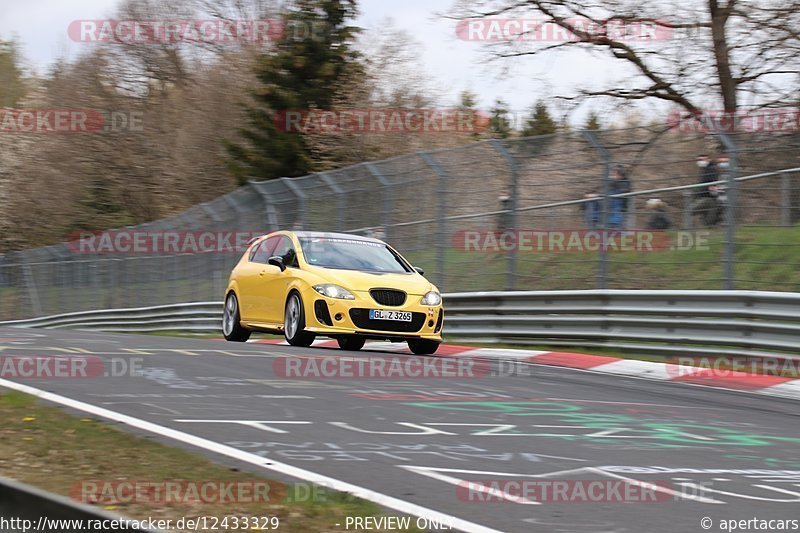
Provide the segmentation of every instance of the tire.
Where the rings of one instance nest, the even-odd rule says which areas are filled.
[[[305,326],[304,311],[302,301],[297,293],[291,293],[288,298],[285,307],[284,330],[284,334],[287,341],[290,345],[294,346],[309,347],[315,338],[315,334],[304,331]]]
[[[424,339],[408,339],[407,342],[410,350],[417,355],[429,355],[436,352],[441,342]]]
[[[364,345],[366,340],[364,337],[354,336],[349,336],[345,337],[340,337],[336,339],[341,350],[357,351],[361,349]]]
[[[236,342],[246,342],[249,338],[251,334],[250,330],[243,328],[240,324],[241,317],[240,316],[238,300],[234,292],[230,292],[226,298],[224,307],[222,328],[224,337],[227,341]]]

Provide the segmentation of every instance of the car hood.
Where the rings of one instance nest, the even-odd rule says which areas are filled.
[[[418,273],[377,273],[358,271],[330,269],[318,267],[309,267],[308,270],[329,282],[340,285],[351,291],[364,292],[374,288],[392,288],[404,291],[408,294],[421,296],[431,290],[435,290],[434,285]]]

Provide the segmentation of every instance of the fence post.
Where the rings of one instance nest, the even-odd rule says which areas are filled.
[[[519,230],[518,225],[518,165],[515,158],[504,145],[504,143],[497,139],[493,139],[489,142],[495,149],[507,161],[511,175],[511,180],[509,194],[508,216],[509,228],[502,229],[510,229],[515,233]],[[514,290],[516,286],[516,278],[518,251],[516,243],[507,254],[507,275],[506,290]]]
[[[264,190],[263,187],[267,187],[268,182],[261,182],[251,181],[247,183],[259,194],[263,201],[266,215],[267,227],[268,231],[273,231],[279,229],[279,223],[275,206],[270,197],[268,191]],[[209,206],[207,211],[214,209]],[[215,223],[217,220],[215,217]]]
[[[582,134],[599,154],[602,158],[604,163],[603,186],[603,195],[601,205],[601,215],[600,224],[602,236],[599,253],[599,257],[597,279],[597,285],[599,289],[608,289],[608,248],[607,244],[608,236],[608,224],[609,202],[610,182],[611,156],[607,150],[590,130],[583,130]]]
[[[447,245],[447,238],[446,215],[448,187],[448,174],[428,152],[418,152],[421,158],[437,175],[437,197],[438,202],[437,217],[436,245],[436,258],[437,274],[436,283],[440,291],[444,292],[445,280],[445,256]]]
[[[262,199],[267,216],[267,231],[277,229],[277,220],[272,220],[275,216],[274,208],[267,194],[261,191],[260,187],[256,186],[254,182],[249,182],[248,186],[252,188]],[[221,275],[226,269],[225,256],[219,252],[213,254],[211,269],[212,280]],[[201,205],[202,209],[213,222],[215,226],[224,219],[213,207],[214,202],[208,202]],[[212,299],[220,298],[224,290],[224,287],[218,291],[216,286],[212,284]],[[185,259],[176,257],[180,270],[185,272]],[[245,251],[237,249],[233,255],[239,256]],[[244,228],[250,232],[255,228]]]
[[[107,260],[107,269],[109,278],[107,287],[106,302],[107,308],[114,308],[115,304],[114,297],[116,288],[118,284],[117,266],[120,260],[115,258]],[[175,283],[173,280],[173,286]],[[178,301],[177,299],[172,301]]]
[[[728,290],[734,290],[735,286],[734,275],[736,218],[737,192],[738,148],[732,139],[726,134],[719,131],[718,135],[728,154],[730,163],[726,178],[725,191],[727,202],[725,213],[725,231],[723,277],[723,289]]]
[[[389,232],[391,224],[392,201],[391,190],[391,183],[385,175],[372,163],[366,163],[366,167],[369,171],[380,183],[383,193],[383,227],[384,239],[389,240],[390,236]]]
[[[298,215],[292,223],[291,229],[305,229],[306,223],[306,202],[307,194],[296,184],[295,184],[291,178],[284,177],[279,178],[295,196],[298,200]]]
[[[206,202],[199,205],[199,207],[214,224],[220,223],[224,220],[214,209],[211,202]],[[256,190],[260,195],[260,191],[250,183],[249,186]]]
[[[791,175],[788,171],[781,171],[781,224],[786,227],[790,227],[792,224],[792,204]]]
[[[30,304],[35,317],[43,315],[41,304],[35,282],[35,280],[30,263],[23,264],[23,274]]]
[[[344,191],[327,172],[320,172],[318,175],[323,183],[331,189],[336,196],[337,206],[336,226],[338,231],[340,232],[344,231],[344,210],[345,208],[344,204],[345,196]]]
[[[695,192],[695,188],[690,190],[683,190],[682,194],[683,198],[682,226],[684,230],[691,230],[693,226],[693,217],[692,208]]]

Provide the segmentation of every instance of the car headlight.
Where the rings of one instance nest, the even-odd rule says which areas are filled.
[[[327,297],[341,299],[351,300],[355,299],[354,295],[344,288],[335,284],[321,284],[313,287],[317,292]]]
[[[433,291],[428,291],[423,297],[421,301],[421,305],[434,306],[438,305],[443,301],[439,292]]]

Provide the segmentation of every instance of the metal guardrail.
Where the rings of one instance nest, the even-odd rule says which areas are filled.
[[[82,504],[77,503],[63,497],[8,479],[0,477],[0,533],[22,533],[26,531],[49,531],[63,533],[83,532],[93,530],[89,525],[99,520],[111,526],[113,521],[125,520],[125,518]],[[149,532],[156,533],[156,530],[134,528],[130,522],[113,523],[118,527],[104,529],[125,532]],[[83,529],[73,521],[83,521]],[[22,521],[31,521],[26,524]]]
[[[719,354],[790,357],[800,351],[800,293],[744,291],[589,290],[585,291],[561,291],[456,293],[447,295],[445,331],[448,338],[468,339],[475,342],[604,347],[650,354]]]
[[[446,312],[445,333],[447,339],[486,343],[503,343],[589,347],[605,347],[651,354],[721,354],[792,357],[800,352],[800,293],[749,291],[589,290],[585,291],[529,291],[453,293],[444,295]],[[0,326],[58,328],[74,328],[103,331],[142,332],[175,330],[198,331],[220,331],[222,302],[197,302],[154,307],[90,311],[8,322],[0,322]]]
[[[98,310],[69,313],[30,319],[0,322],[0,326],[55,329],[70,328],[100,331],[144,332],[180,330],[201,331],[219,331],[221,327],[221,320],[223,309],[223,302],[194,302],[150,307]]]

